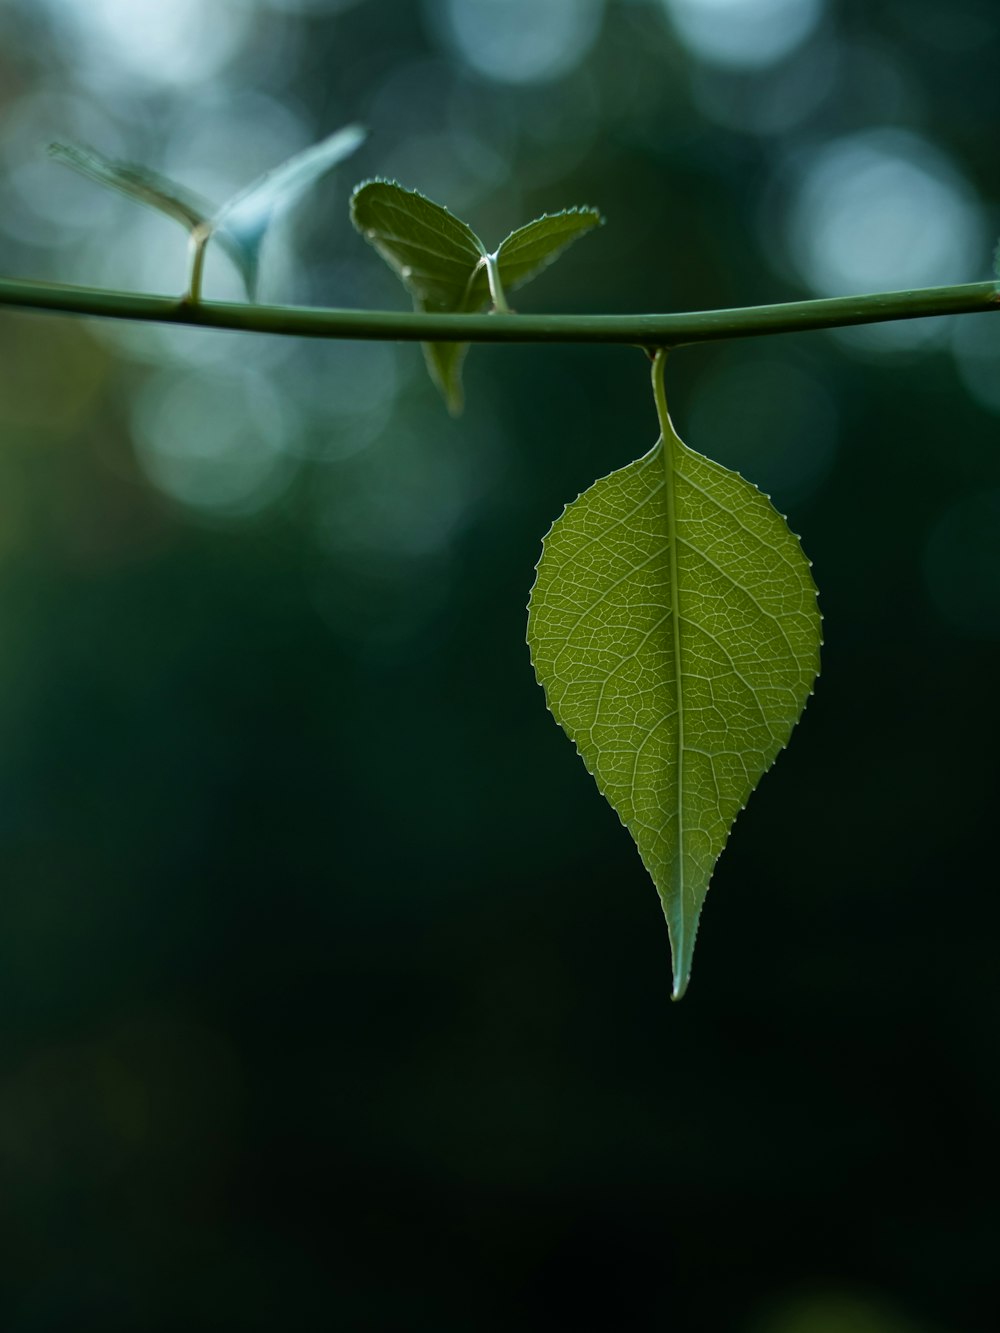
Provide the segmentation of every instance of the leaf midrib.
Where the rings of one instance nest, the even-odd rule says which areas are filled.
[[[670,586],[670,609],[676,697],[676,737],[678,872],[678,887],[682,902],[681,932],[684,928],[683,904],[684,886],[684,795],[685,715],[683,677],[682,618],[678,574],[678,547],[675,504],[674,447],[669,430],[661,441],[666,479],[665,489]],[[678,951],[683,957],[683,944],[678,941]]]
[[[677,983],[683,984],[684,972],[686,919],[684,893],[685,865],[684,792],[685,722],[684,711],[682,621],[678,575],[678,541],[675,496],[676,439],[666,405],[663,377],[666,354],[662,350],[657,352],[653,368],[654,394],[661,433],[660,444],[664,475],[667,543],[670,591],[670,611],[676,706],[676,759],[677,889],[680,908],[678,916],[678,938],[674,945],[676,958],[682,962],[676,973],[674,996],[678,998]]]

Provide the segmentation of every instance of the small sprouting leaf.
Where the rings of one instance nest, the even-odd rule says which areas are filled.
[[[109,159],[92,149],[58,143],[49,145],[49,155],[96,181],[177,220],[190,231],[201,249],[213,236],[218,238],[240,273],[250,299],[255,300],[261,243],[275,214],[324,173],[356,150],[367,134],[364,128],[351,124],[262,175],[219,208],[174,181],[141,165]]]
[[[474,232],[446,209],[417,192],[406,189],[394,182],[375,180],[359,184],[351,196],[352,223],[397,272],[408,289],[425,309],[443,312],[460,308],[468,296],[470,279],[482,266],[486,250]],[[483,300],[489,299],[485,273],[482,277]]]
[[[446,209],[416,192],[389,181],[375,180],[359,184],[352,197],[351,214],[354,225],[395,270],[411,294],[417,310],[440,313],[473,313],[486,309],[492,302],[487,263],[494,261],[503,288],[522,286],[556,258],[579,235],[600,223],[601,217],[594,209],[575,209],[538,219],[511,234],[491,256],[477,235]],[[423,345],[428,368],[453,414],[460,413],[463,401],[461,371],[468,344],[437,342]]]
[[[810,567],[797,540],[766,496],[738,475],[692,451],[679,440],[666,411],[661,352],[653,370],[661,437],[650,453],[596,483],[565,510],[546,536],[530,601],[528,639],[534,666],[553,715],[569,735],[601,790],[632,835],[661,898],[673,952],[674,998],[687,987],[698,921],[712,872],[738,812],[786,742],[807,701],[818,671],[821,625]]]
[[[339,130],[322,141],[293,156],[277,167],[265,173],[226,202],[214,215],[212,224],[221,238],[231,239],[230,253],[234,255],[251,300],[255,298],[261,243],[276,213],[290,205],[302,192],[322,175],[354,152],[366,137],[366,129],[357,125],[350,125]]]
[[[358,185],[351,199],[351,217],[354,225],[398,274],[413,297],[416,309],[436,313],[469,313],[484,309],[490,301],[484,246],[472,230],[443,207],[416,192],[389,181],[375,180]],[[462,407],[461,365],[468,345],[437,342],[422,345],[429,371],[452,413],[457,415]]]
[[[149,169],[133,163],[109,159],[93,149],[58,143],[49,144],[49,156],[95,181],[170,216],[190,230],[207,226],[215,211],[214,206],[179,184]]]
[[[501,244],[497,252],[497,257],[500,276],[505,289],[512,290],[529,281],[550,264],[576,239],[588,231],[603,224],[603,218],[595,208],[572,208],[553,215],[545,215],[511,233]]]

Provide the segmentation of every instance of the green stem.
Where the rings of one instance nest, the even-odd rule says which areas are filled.
[[[496,254],[484,256],[488,280],[494,312],[499,313],[510,313],[510,308],[506,299],[499,272],[498,259]]]
[[[205,261],[208,243],[212,233],[210,227],[199,225],[192,230],[190,252],[191,260],[188,292],[183,300],[193,305],[200,304]]]
[[[595,343],[669,347],[700,342],[935,316],[994,311],[1000,308],[1000,295],[996,281],[684,314],[600,315],[431,314],[363,311],[204,302],[19,280],[0,280],[0,305],[116,319],[151,321],[286,335],[367,340],[495,342],[500,343]]]

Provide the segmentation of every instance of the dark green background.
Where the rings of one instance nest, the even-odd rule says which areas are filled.
[[[352,369],[336,346],[295,344],[262,370],[286,418],[280,483],[234,506],[179,502],[133,453],[136,401],[174,355],[182,390],[193,371],[181,342],[142,351],[141,333],[4,311],[0,331],[0,1324],[12,1333],[70,1329],[668,1329],[742,1333],[983,1333],[997,1325],[1000,902],[995,883],[1000,446],[995,412],[970,392],[951,344],[873,347],[818,334],[678,351],[668,371],[674,417],[689,442],[768,486],[814,560],[826,630],[823,677],[794,739],[741,818],[712,883],[688,998],[672,1006],[667,938],[658,902],[631,844],[545,709],[524,646],[524,608],[542,535],[568,499],[651,446],[656,428],[643,356],[622,348],[474,348],[463,419],[448,419],[410,346],[398,349],[393,405],[370,431],[351,414]],[[431,4],[246,5],[231,60],[195,79],[116,74],[93,10],[12,0],[0,12],[0,256],[7,275],[180,289],[183,235],[116,199],[89,231],[72,215],[97,189],[42,164],[67,215],[31,223],[46,188],[25,144],[58,135],[176,170],[178,128],[199,116],[237,136],[248,92],[292,109],[306,142],[356,118],[374,131],[363,151],[301,205],[283,232],[299,259],[269,298],[403,307],[406,297],[346,222],[349,185],[384,170],[454,206],[489,240],[544,210],[593,202],[609,220],[515,302],[522,310],[677,310],[798,298],[815,290],[789,259],[790,172],[845,136],[891,128],[931,142],[975,192],[984,249],[931,281],[985,279],[995,232],[998,17],[989,3],[829,3],[810,39],[779,66],[727,74],[687,51],[657,4],[607,3],[595,41],[565,76],[522,86],[470,69]],[[826,89],[768,134],[738,122],[796,70]],[[129,269],[129,227],[161,226],[164,278]],[[793,460],[822,445],[830,456],[804,484]],[[203,5],[204,42],[232,7]],[[244,179],[275,161],[249,143]],[[57,123],[83,106],[95,124]]]

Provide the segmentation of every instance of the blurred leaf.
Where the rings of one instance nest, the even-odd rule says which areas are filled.
[[[485,265],[486,249],[473,231],[445,208],[393,182],[376,180],[358,185],[351,199],[351,222],[395,270],[414,299],[415,309],[437,313],[469,313],[484,309],[491,300]],[[430,375],[441,391],[450,411],[457,416],[463,405],[461,367],[468,345],[438,342],[422,344]]]
[[[488,251],[477,235],[444,207],[394,182],[375,180],[359,184],[352,197],[351,214],[354,225],[399,275],[419,310],[440,313],[473,313],[487,308],[492,302],[486,264]],[[595,209],[576,209],[542,217],[509,235],[496,252],[501,283],[513,287],[523,285],[554,260],[576,237],[603,221]],[[435,342],[422,345],[429,372],[441,391],[451,412],[457,416],[463,405],[461,370],[468,344]]]
[[[219,229],[219,238],[231,240],[230,253],[234,255],[250,299],[255,299],[259,267],[260,246],[275,214],[292,204],[299,195],[322,175],[354,152],[366,137],[366,130],[357,125],[349,125],[262,175],[224,204],[212,219],[213,228]]]
[[[265,234],[276,213],[291,204],[300,193],[318,177],[355,151],[367,134],[361,126],[349,125],[256,179],[219,208],[175,182],[141,165],[109,159],[92,149],[58,143],[49,145],[50,156],[100,183],[176,219],[204,244],[212,235],[219,239],[240,273],[250,301],[256,297],[260,250]]]
[[[737,814],[792,732],[818,674],[821,625],[810,568],[797,539],[765,496],[745,480],[686,447],[676,435],[665,406],[661,353],[653,373],[662,435],[650,454],[597,482],[565,510],[546,536],[530,601],[528,639],[535,669],[554,717],[571,738],[600,789],[631,833],[659,892],[671,939],[675,999],[682,995],[688,983],[698,920],[712,872]]]
[[[500,276],[505,289],[514,289],[529,281],[550,264],[576,239],[588,231],[603,224],[603,218],[595,208],[573,208],[554,215],[545,215],[511,233],[501,244],[497,252]]]
[[[147,168],[131,163],[107,158],[95,150],[56,142],[49,145],[48,151],[50,156],[95,181],[174,218],[191,231],[209,225],[215,210],[213,205],[175,182]]]

